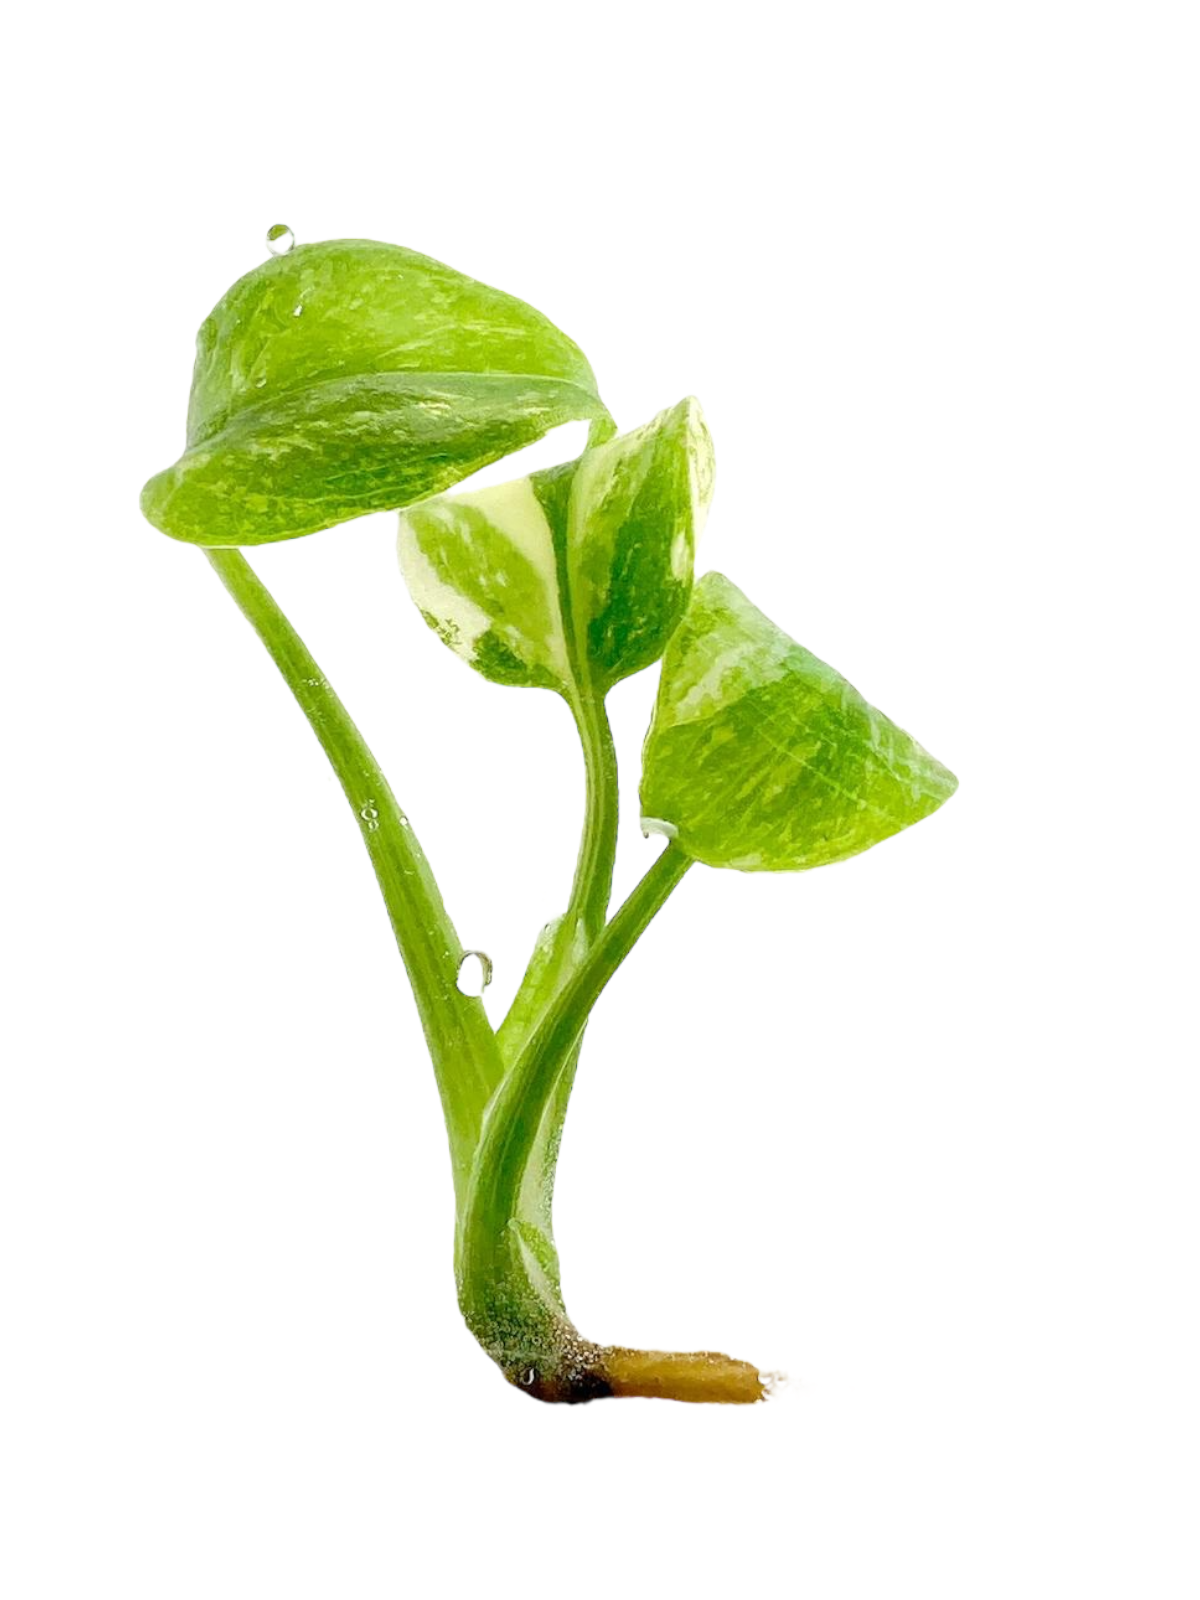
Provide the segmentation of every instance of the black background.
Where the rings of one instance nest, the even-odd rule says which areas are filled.
[[[689,391],[701,395],[717,440],[721,488],[698,565],[723,569],[785,626],[939,754],[966,782],[962,796],[932,821],[843,868],[798,879],[692,872],[597,1006],[572,1107],[556,1197],[566,1296],[579,1325],[595,1338],[662,1346],[714,1346],[803,1373],[823,1385],[817,1398],[858,1382],[859,1348],[889,1338],[916,1232],[939,1203],[914,1156],[939,1124],[958,1042],[958,993],[967,961],[962,836],[971,776],[964,768],[961,480],[970,448],[958,384],[966,337],[936,277],[913,276],[902,242],[829,226],[826,245],[802,259],[787,215],[640,213],[634,227],[541,205],[482,221],[436,207],[323,211],[296,189],[255,196],[246,208],[189,215],[190,242],[171,275],[156,274],[132,343],[141,400],[138,482],[179,453],[194,329],[225,287],[262,257],[261,232],[278,217],[301,237],[396,237],[533,301],[579,339],[623,427]],[[325,760],[259,645],[196,553],[143,529],[135,548],[144,681],[134,685],[149,803],[139,836],[132,893],[151,935],[128,1027],[130,1087],[160,1065],[147,1160],[159,1201],[149,1229],[163,1229],[163,1318],[151,1334],[199,1350],[195,1381],[202,1395],[233,1383],[271,1427],[345,1427],[421,1400],[523,1411],[540,1409],[502,1384],[461,1330],[451,1296],[451,1187],[437,1098],[400,964],[357,833]],[[582,769],[566,709],[551,696],[483,686],[438,646],[407,602],[392,557],[392,519],[359,524],[250,556],[346,701],[421,835],[465,944],[491,950],[497,971],[490,1004],[497,1019],[547,907],[563,907],[580,826]],[[635,778],[655,674],[614,690],[610,711],[621,752],[622,828],[616,900],[635,884],[658,849],[635,830]],[[487,475],[503,477],[578,451],[581,429]]]

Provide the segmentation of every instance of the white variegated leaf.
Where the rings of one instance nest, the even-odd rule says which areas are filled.
[[[696,585],[687,614],[666,651],[653,722],[645,744],[641,793],[645,827],[667,833],[688,855],[709,865],[747,870],[798,870],[831,863],[855,855],[935,811],[954,791],[958,780],[903,730],[870,705],[844,678],[778,629],[724,576],[710,572]]]
[[[571,676],[552,530],[529,478],[478,492],[443,497],[418,504],[401,514],[399,546],[401,565],[411,594],[425,618],[451,648],[485,676],[500,683],[564,688]]]
[[[606,689],[660,657],[685,610],[691,589],[695,544],[711,497],[713,470],[711,443],[696,400],[686,400],[638,429],[587,451],[575,462],[497,487],[428,500],[400,514],[400,562],[415,603],[447,644],[492,682],[553,688],[571,699]]]

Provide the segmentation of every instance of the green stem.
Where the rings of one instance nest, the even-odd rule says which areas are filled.
[[[463,1197],[486,1106],[503,1076],[499,1053],[481,1001],[458,992],[457,977],[463,950],[424,854],[375,759],[335,692],[267,589],[237,549],[206,550],[207,558],[257,633],[301,707],[332,766],[360,828],[412,986],[435,1069],[449,1135],[457,1196]]]
[[[536,1136],[538,1114],[553,1090],[557,1076],[575,1048],[591,1010],[618,967],[689,868],[692,860],[674,845],[668,845],[604,930],[585,960],[558,991],[527,1044],[497,1090],[485,1120],[460,1231],[460,1301],[474,1332],[505,1367],[532,1359],[542,1342],[556,1337],[564,1322],[555,1278],[544,1260],[533,1259],[520,1227],[520,1197],[525,1171]]]
[[[615,747],[604,701],[600,696],[590,695],[571,706],[584,753],[586,785],[585,821],[566,921],[572,927],[581,925],[590,944],[604,927],[611,897],[619,817],[618,777]]]

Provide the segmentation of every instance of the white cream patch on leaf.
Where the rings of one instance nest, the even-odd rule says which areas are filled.
[[[691,489],[693,544],[697,543],[704,529],[715,485],[715,455],[711,437],[698,400],[691,396],[686,402],[687,454]]]
[[[672,542],[670,554],[670,566],[672,575],[677,581],[686,582],[691,574],[693,559],[693,542],[686,529],[680,529]]]
[[[544,590],[546,627],[542,632],[545,645],[545,662],[565,684],[569,679],[570,671],[552,530],[528,477],[481,490],[455,495],[452,504],[477,510],[538,577]],[[508,587],[512,579],[502,566],[498,566],[493,578],[500,587]]]
[[[453,496],[454,504],[477,508],[498,531],[540,572],[547,587],[556,594],[558,587],[552,533],[544,511],[535,494],[529,478],[523,478],[480,490]]]
[[[571,489],[571,509],[567,540],[573,550],[597,538],[597,523],[603,526],[603,538],[611,543],[621,527],[621,518],[604,517],[606,502],[616,501],[622,513],[632,505],[652,460],[657,434],[668,425],[676,406],[665,406],[648,420],[579,455]]]
[[[477,641],[491,628],[490,618],[483,609],[440,576],[420,546],[414,526],[407,516],[401,515],[398,545],[400,564],[411,595],[418,608],[428,619],[432,619],[440,635],[450,648],[470,665],[475,661]]]
[[[761,870],[766,866],[765,859],[761,852],[754,852],[743,856],[730,859],[727,864],[731,869],[746,871]]]
[[[478,671],[498,682],[566,685],[570,676],[550,527],[527,479],[491,489],[425,502],[401,514],[399,542],[400,563],[415,602],[444,639]]]
[[[783,676],[787,669],[787,658],[792,646],[782,636],[776,641],[705,633],[689,640],[670,688],[659,709],[662,726],[672,727],[712,715],[717,710],[732,703],[751,690]]]

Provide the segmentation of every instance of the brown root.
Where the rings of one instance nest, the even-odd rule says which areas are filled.
[[[750,1363],[712,1352],[673,1353],[614,1348],[603,1351],[603,1362],[612,1395],[620,1397],[635,1396],[669,1399],[693,1403],[751,1404],[765,1399],[768,1391],[762,1375]]]

